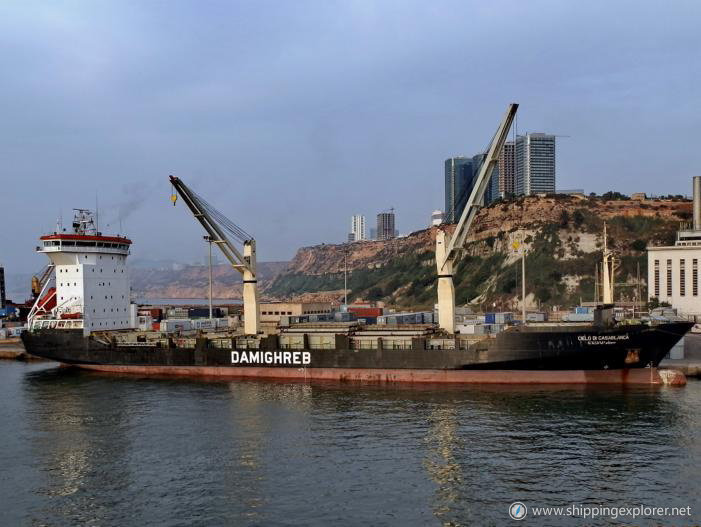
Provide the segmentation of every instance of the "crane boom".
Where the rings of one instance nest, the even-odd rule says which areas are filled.
[[[518,104],[512,103],[508,108],[491,143],[486,157],[480,168],[471,193],[446,251],[446,259],[454,257],[456,251],[462,248],[466,237],[473,220],[483,200],[485,192],[504,145],[518,108]]]
[[[479,207],[483,200],[486,189],[502,150],[519,105],[513,102],[508,108],[491,142],[486,157],[481,166],[473,187],[455,230],[452,236],[443,230],[439,230],[436,237],[436,260],[438,275],[438,292],[439,326],[447,332],[453,334],[455,329],[455,294],[453,282],[453,265],[458,252],[463,247],[467,234]]]
[[[255,240],[196,194],[177,177],[170,176],[170,182],[193,214],[208,234],[211,240],[221,251],[233,267],[242,274],[243,284],[244,318],[244,333],[252,335],[257,334],[259,330],[260,312],[258,302],[256,270],[257,266]],[[243,255],[228,238],[225,231],[229,231],[243,243]]]

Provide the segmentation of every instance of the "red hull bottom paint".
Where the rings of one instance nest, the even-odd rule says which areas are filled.
[[[355,382],[391,383],[397,382],[408,383],[439,383],[538,384],[665,384],[657,368],[647,368],[612,370],[542,371],[524,370],[436,370],[392,369],[307,368],[278,368],[191,366],[148,366],[92,365],[81,364],[77,367],[96,371],[145,375],[159,375],[234,378],[250,378],[312,380],[325,380]]]

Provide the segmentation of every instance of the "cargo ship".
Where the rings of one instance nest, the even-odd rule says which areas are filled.
[[[130,285],[126,261],[132,241],[122,236],[104,236],[95,226],[89,211],[79,210],[70,233],[61,230],[41,237],[37,251],[49,256],[53,270],[30,313],[29,328],[21,337],[28,354],[89,370],[146,375],[183,375],[247,378],[383,382],[448,383],[621,383],[644,384],[683,383],[683,375],[657,370],[661,360],[693,324],[685,321],[616,323],[611,304],[598,306],[592,323],[545,323],[508,325],[496,334],[468,335],[449,333],[434,324],[371,326],[355,322],[298,324],[265,333],[246,334],[245,327],[176,332],[136,331],[135,326],[136,305],[129,302]]]
[[[302,325],[265,332],[261,328],[257,286],[256,243],[252,236],[184,184],[179,178],[170,176],[173,206],[180,198],[208,235],[204,238],[219,249],[234,269],[242,274],[244,318],[242,327],[224,331],[170,334],[134,331],[136,308],[129,300],[129,284],[126,263],[131,241],[121,236],[103,236],[87,210],[77,210],[71,234],[60,230],[42,238],[38,249],[51,259],[55,286],[45,285],[29,316],[29,330],[21,336],[29,354],[92,370],[123,373],[357,381],[471,383],[634,383],[653,384],[686,382],[683,375],[657,369],[660,361],[693,325],[685,320],[618,323],[613,318],[613,255],[607,248],[604,233],[603,294],[592,323],[526,324],[524,278],[522,294],[522,323],[507,325],[495,334],[465,335],[456,332],[453,270],[487,187],[515,117],[518,104],[509,104],[465,199],[466,204],[455,227],[439,228],[436,234],[437,299],[438,317],[437,325],[380,327],[357,324]],[[520,251],[525,266],[525,248]]]

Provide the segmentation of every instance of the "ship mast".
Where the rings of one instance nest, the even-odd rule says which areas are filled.
[[[255,335],[259,332],[260,312],[258,298],[256,270],[257,266],[255,239],[186,186],[179,178],[170,175],[170,180],[175,190],[181,196],[192,213],[208,233],[210,242],[216,245],[235,269],[243,275],[244,332],[248,335]],[[243,244],[243,255],[229,239],[226,232]],[[174,193],[172,199],[174,205],[177,197]]]
[[[608,248],[607,241],[607,225],[604,221],[603,242],[602,282],[602,300],[603,304],[614,304],[614,278],[616,265],[615,264],[615,258],[612,251]]]

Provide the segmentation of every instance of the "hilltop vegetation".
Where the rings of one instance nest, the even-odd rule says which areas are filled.
[[[513,309],[520,292],[521,282],[520,260],[511,247],[514,240],[520,240],[526,248],[527,290],[532,303],[544,306],[574,304],[594,298],[594,270],[601,257],[603,222],[607,221],[608,243],[615,251],[620,263],[616,278],[619,285],[617,296],[632,299],[635,291],[637,268],[639,264],[644,296],[647,265],[646,248],[648,244],[673,244],[680,221],[690,219],[691,203],[681,199],[635,201],[613,194],[609,198],[575,198],[567,196],[530,197],[496,203],[480,211],[454,274],[457,304],[476,303],[501,309]],[[348,263],[348,279],[349,299],[382,300],[391,305],[404,308],[431,308],[435,302],[436,278],[434,251],[436,227],[415,233],[405,238],[389,241],[317,246],[300,249],[287,271],[279,274],[265,291],[266,296],[289,298],[304,293],[342,290],[344,282],[343,268],[345,256]]]

